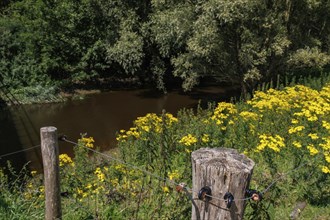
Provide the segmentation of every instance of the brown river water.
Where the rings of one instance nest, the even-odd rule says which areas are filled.
[[[116,132],[122,129],[129,129],[136,118],[151,113],[155,113],[159,114],[164,110],[175,115],[181,108],[191,108],[195,109],[200,101],[205,106],[207,102],[212,102],[227,101],[230,96],[228,88],[210,87],[201,88],[189,93],[183,93],[178,90],[174,90],[164,95],[154,91],[144,90],[113,91],[102,93],[89,95],[80,100],[73,100],[61,103],[39,104],[4,107],[0,110],[0,166],[4,166],[7,160],[11,161],[14,167],[18,169],[28,162],[31,170],[42,170],[42,161],[39,147],[31,148],[40,144],[40,137],[39,139],[40,128],[46,126],[56,126],[59,135],[63,134],[67,136],[69,140],[76,142],[82,133],[87,133],[87,136],[94,136],[95,145],[100,147],[102,151],[116,149]],[[73,157],[73,148],[72,144],[59,142],[59,147],[60,153],[66,153]],[[14,153],[23,150],[27,150],[19,153]]]

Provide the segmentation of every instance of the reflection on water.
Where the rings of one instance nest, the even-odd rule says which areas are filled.
[[[40,128],[46,126],[56,126],[59,134],[65,134],[70,140],[75,141],[79,138],[81,133],[87,133],[88,136],[93,136],[95,140],[95,145],[100,147],[102,151],[116,147],[115,134],[121,129],[127,129],[132,126],[132,122],[139,116],[143,116],[150,112],[159,114],[164,110],[175,115],[182,108],[195,108],[200,100],[207,101],[218,101],[224,98],[224,90],[217,88],[209,87],[189,94],[182,94],[177,91],[171,92],[166,95],[161,95],[148,90],[122,91],[114,91],[105,93],[90,95],[81,100],[68,101],[64,103],[42,104],[26,105],[22,107],[12,107],[8,110],[3,109],[1,112],[0,123],[1,123],[0,136],[1,143],[0,155],[40,144],[39,135]],[[18,161],[20,166],[27,161],[31,161],[30,168],[40,170],[42,165],[40,149],[34,149],[22,154],[0,159],[2,162],[6,159]],[[60,153],[67,153],[72,156],[72,152],[73,146],[67,143],[59,142],[60,148]]]

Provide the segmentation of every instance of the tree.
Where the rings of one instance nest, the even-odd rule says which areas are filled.
[[[29,86],[39,84],[72,85],[72,83],[84,83],[106,77],[138,77],[142,81],[155,84],[159,89],[166,91],[168,80],[174,78],[181,79],[183,89],[187,91],[198,85],[201,78],[210,76],[219,81],[241,86],[243,94],[252,90],[258,83],[273,80],[279,75],[286,75],[290,77],[324,71],[330,65],[330,24],[330,3],[326,0],[192,0],[165,1],[161,0],[142,0],[134,1],[112,0],[23,0],[7,2],[1,5],[0,49],[2,81],[14,88]]]
[[[315,55],[319,57],[318,67],[323,67],[329,63],[327,58],[329,49],[328,42],[329,30],[325,27],[328,21],[329,3],[322,1],[290,1],[278,0],[274,1],[246,0],[229,1],[225,0],[210,0],[208,1],[198,1],[193,4],[180,2],[176,3],[171,2],[160,7],[156,4],[154,12],[151,17],[151,26],[154,42],[158,46],[162,58],[169,58],[173,67],[173,75],[183,78],[183,88],[189,90],[197,84],[199,78],[206,76],[213,76],[220,81],[229,82],[240,84],[244,94],[258,83],[273,79],[279,74],[283,75],[293,67],[293,60],[298,58],[295,54],[309,45],[321,53],[305,54],[310,55],[308,59],[315,59]],[[307,24],[309,28],[310,35],[303,34]],[[323,14],[323,19],[318,15]],[[188,22],[179,22],[184,20]]]

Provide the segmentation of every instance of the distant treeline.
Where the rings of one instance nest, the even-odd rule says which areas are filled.
[[[2,0],[0,6],[0,82],[8,89],[13,91],[25,88],[41,88],[37,91],[56,92],[57,89],[76,84],[84,84],[110,78],[134,78],[142,84],[147,83],[165,91],[173,79],[178,79],[185,91],[190,90],[199,83],[202,78],[211,77],[217,81],[241,86],[243,92],[247,91],[259,83],[286,77],[298,77],[321,73],[329,70],[330,58],[330,0],[150,0],[136,0],[132,1],[118,0]]]

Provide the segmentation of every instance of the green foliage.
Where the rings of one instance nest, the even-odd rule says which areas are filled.
[[[127,74],[133,74],[140,68],[144,54],[143,53],[143,42],[142,37],[137,34],[137,33],[130,31],[125,31],[125,30],[121,32],[121,38],[111,47],[107,49],[107,56],[108,60],[109,60],[119,63]]]
[[[330,5],[327,0],[277,1],[245,0],[234,1],[220,0],[194,1],[147,1],[143,0],[130,2],[119,0],[114,1],[98,0],[62,0],[56,1],[25,0],[5,2],[1,5],[0,32],[0,60],[1,81],[14,89],[42,84],[68,86],[75,84],[82,84],[108,77],[129,77],[136,76],[143,82],[152,83],[165,92],[168,79],[177,78],[181,80],[183,89],[187,91],[198,85],[200,78],[211,76],[218,81],[241,85],[243,93],[249,92],[262,82],[269,82],[278,76],[292,78],[306,77],[312,73],[325,71],[329,66],[330,29],[328,24],[330,12]]]
[[[0,201],[0,219],[17,219],[21,220],[30,219],[44,219],[44,206],[43,187],[34,188],[33,184],[40,186],[41,182],[39,178],[32,179],[28,172],[27,165],[23,167],[21,171],[17,172],[11,167],[10,163],[8,163],[7,169],[1,168],[0,171],[0,184],[1,188]]]
[[[67,196],[62,198],[63,219],[186,219],[191,213],[191,201],[184,192],[176,190],[176,186],[183,181],[191,189],[191,152],[202,147],[224,147],[233,148],[253,159],[256,164],[250,184],[250,187],[263,193],[263,200],[259,202],[247,201],[245,219],[283,219],[288,217],[297,201],[306,201],[308,205],[301,215],[304,219],[323,218],[329,216],[330,193],[329,189],[330,179],[330,120],[330,82],[321,82],[322,88],[317,90],[301,85],[297,85],[279,90],[270,89],[265,91],[257,91],[249,101],[236,103],[219,102],[216,106],[210,104],[207,109],[182,109],[176,116],[164,112],[160,115],[150,113],[135,120],[132,129],[119,131],[117,138],[119,147],[115,153],[101,153],[94,147],[94,138],[83,135],[74,148],[74,159],[65,154],[59,155],[61,183],[61,192],[67,192]],[[10,179],[1,169],[0,176],[0,217],[7,219],[28,219],[43,218],[44,190],[42,183],[42,176],[33,171],[29,174],[25,168],[17,174],[9,167]]]

